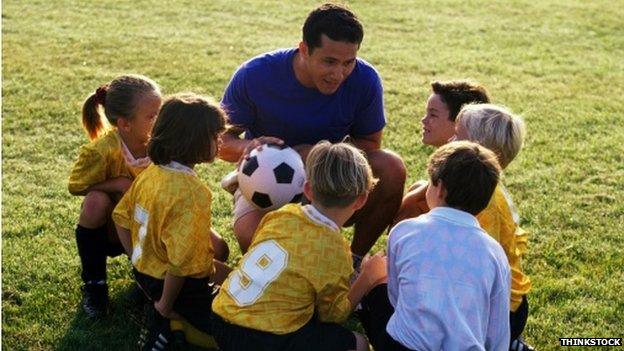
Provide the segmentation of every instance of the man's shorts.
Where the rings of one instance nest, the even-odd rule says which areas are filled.
[[[234,193],[234,224],[239,219],[245,215],[253,211],[261,211],[249,202],[241,193],[240,189],[236,189]]]
[[[213,335],[222,351],[237,350],[283,350],[302,351],[325,350],[332,351],[355,350],[357,345],[355,336],[352,331],[338,324],[332,323],[322,323],[314,316],[309,322],[299,329],[291,333],[280,335],[244,327],[226,322],[218,314],[212,313],[211,319]]]

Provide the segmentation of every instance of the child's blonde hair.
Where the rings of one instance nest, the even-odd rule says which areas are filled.
[[[343,143],[332,144],[327,141],[322,141],[313,147],[307,158],[306,165],[306,176],[311,185],[315,201],[325,207],[345,207],[351,204],[361,195],[369,192],[378,181],[373,176],[372,171],[368,162],[361,151],[349,144]]]
[[[506,168],[513,160],[521,150],[526,132],[525,125],[521,117],[515,115],[505,107],[492,104],[471,104],[463,107],[457,118],[457,123],[464,127],[468,135],[469,140],[476,142],[485,147],[495,152],[499,158],[499,162],[502,168]]]
[[[157,96],[161,95],[159,87],[153,80],[141,75],[130,75],[119,76],[109,83],[100,87],[85,100],[82,110],[82,120],[83,126],[90,139],[93,140],[99,137],[102,131],[106,129],[106,124],[100,112],[103,108],[106,119],[110,125],[116,126],[118,117],[125,118],[130,120],[134,118],[137,103],[139,96],[152,94]]]

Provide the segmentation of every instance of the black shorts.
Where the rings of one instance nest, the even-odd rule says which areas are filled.
[[[395,350],[399,351],[410,350],[395,340],[387,333],[386,328],[388,322],[394,311],[394,309],[389,300],[387,292],[387,284],[381,284],[373,288],[361,301],[362,310],[358,312],[358,317],[363,326],[371,344],[376,351],[386,351]]]
[[[515,312],[510,312],[510,344],[521,335],[525,327],[528,316],[528,308],[529,310],[528,301],[526,295],[524,295],[521,304]]]
[[[318,350],[340,351],[356,349],[356,338],[352,331],[335,323],[323,323],[318,321],[316,317],[299,329],[291,333],[280,335],[248,328],[228,323],[215,313],[211,317],[213,335],[221,350],[226,351],[233,350],[264,350],[268,351],[279,350],[291,350],[295,351]]]
[[[181,290],[174,304],[173,310],[189,322],[193,326],[201,331],[211,334],[210,320],[212,300],[218,291],[209,282],[209,278],[203,278],[199,279],[187,277]],[[158,301],[162,294],[164,284],[164,280],[154,278],[139,272],[133,267],[133,272],[137,283],[151,301]]]

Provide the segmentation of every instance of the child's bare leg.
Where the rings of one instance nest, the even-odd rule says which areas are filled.
[[[107,222],[110,212],[112,211],[113,203],[110,197],[107,193],[99,191],[90,191],[85,197],[82,206],[78,224],[83,227],[92,229],[101,227]]]
[[[353,332],[355,336],[356,340],[356,350],[359,351],[369,351],[369,344],[367,340],[362,334],[355,332]]]
[[[226,241],[213,229],[211,229],[211,243],[214,250],[214,258],[222,262],[226,262],[229,256],[229,248]]]
[[[82,268],[81,277],[85,284],[83,288],[83,308],[90,317],[97,317],[106,314],[108,307],[108,298],[106,282],[106,259],[109,248],[109,233],[108,222],[114,203],[108,194],[100,191],[91,191],[85,196],[81,210],[78,226],[76,228],[76,240]]]

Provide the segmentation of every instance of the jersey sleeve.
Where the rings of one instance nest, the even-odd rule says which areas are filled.
[[[167,217],[163,222],[162,240],[166,248],[169,265],[168,270],[171,274],[179,276],[186,276],[203,277],[213,274],[214,270],[213,259],[214,253],[211,241],[211,221],[210,210],[211,196],[202,191],[194,190],[194,195],[183,199],[173,207]]]
[[[131,225],[133,218],[133,211],[134,207],[132,199],[133,195],[133,188],[131,187],[124,195],[114,209],[112,216],[113,221],[118,225],[123,228],[131,230]]]
[[[350,134],[355,137],[359,136],[363,136],[378,132],[383,129],[386,123],[383,100],[383,88],[381,79],[375,69],[364,65],[369,83],[368,91],[362,95],[361,106],[356,112],[356,119],[351,129]]]
[[[253,123],[254,115],[254,105],[248,94],[248,89],[249,89],[247,81],[248,69],[244,63],[234,74],[225,90],[221,105],[228,115],[228,120],[229,124],[245,128],[249,126]]]
[[[106,169],[107,161],[103,155],[102,155],[90,145],[85,145],[80,148],[78,159],[72,169],[69,180],[68,189],[70,193],[75,194],[83,192],[92,185],[102,182],[106,179]]]
[[[476,217],[482,229],[487,232],[490,236],[500,243],[501,239],[502,223],[498,208],[495,199],[495,195],[493,195],[491,200],[487,207],[483,211],[479,213]]]

